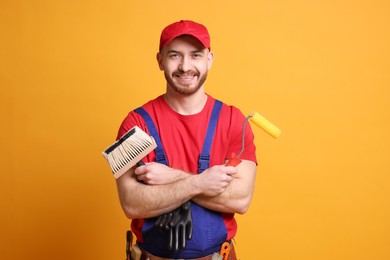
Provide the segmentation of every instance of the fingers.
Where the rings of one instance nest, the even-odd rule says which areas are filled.
[[[172,227],[171,222],[172,224],[173,212],[171,212],[167,214],[167,218],[165,223],[164,228],[166,230],[170,229]]]
[[[136,165],[139,167],[136,167],[134,171],[135,175],[139,176],[140,175],[145,174],[147,172],[147,168],[145,164],[143,165]]]
[[[183,224],[181,227],[180,225],[178,232],[181,234],[180,239],[181,237],[181,242],[180,246],[181,248],[185,248],[186,244],[186,229]]]
[[[237,173],[238,171],[238,169],[236,167],[232,166],[227,166],[225,167],[226,173],[226,174],[233,175]]]
[[[188,201],[173,211],[169,213],[163,214],[162,216],[158,217],[155,223],[156,227],[160,228],[160,230],[169,232],[168,237],[169,238],[168,245],[168,249],[176,251],[186,247],[186,241],[192,239],[192,218],[191,203]]]
[[[181,208],[186,211],[190,210],[190,205],[191,207],[190,201],[188,201],[182,205]]]
[[[174,244],[173,237],[173,229],[170,229],[169,232],[169,247],[168,245],[169,250],[173,250],[173,242]]]
[[[193,239],[192,238],[192,232],[193,228],[192,225],[192,221],[190,222],[186,225],[186,238],[189,240]]]
[[[213,197],[223,193],[230,184],[234,179],[237,172],[236,168],[231,166],[217,165],[209,168],[199,175],[201,185],[200,186],[203,195]]]
[[[182,216],[181,216],[180,212],[180,208],[176,210],[175,210],[172,216],[172,217],[169,222],[169,226],[172,227],[176,226],[179,222],[180,221]]]
[[[177,252],[179,248],[179,232],[180,228],[179,227],[175,227],[171,229],[174,230],[175,234],[175,246],[174,248]]]
[[[168,171],[170,171],[170,168],[163,164],[154,162],[151,162],[146,164],[142,166],[140,166],[134,169],[134,177],[139,181],[145,183],[143,184],[152,185],[161,185],[171,183],[175,181],[177,181],[177,176],[172,174],[167,174]]]
[[[159,180],[159,176],[154,169],[156,167],[153,167],[152,163],[149,163],[135,168],[134,173],[137,180],[144,183],[145,184],[151,185],[155,185],[159,184],[160,178]]]
[[[161,229],[163,229],[165,222],[166,224],[167,214],[162,214],[164,215],[159,216],[156,222],[155,221],[155,226],[156,226]]]
[[[187,213],[188,213],[187,217],[187,221],[185,225],[186,233],[186,238],[189,240],[193,239],[192,238],[192,232],[193,228],[192,221],[192,212],[191,207],[188,201],[188,209]]]
[[[147,172],[146,170],[146,166],[144,165],[140,165],[136,168],[135,168],[134,172],[135,176],[138,181],[145,182],[146,180],[146,176],[145,176]]]

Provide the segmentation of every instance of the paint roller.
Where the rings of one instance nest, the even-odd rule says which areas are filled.
[[[240,155],[243,153],[245,144],[245,127],[248,120],[249,120],[257,126],[273,137],[276,138],[280,136],[281,132],[281,130],[263,116],[257,112],[254,112],[251,114],[244,120],[242,130],[242,148],[241,150],[237,155],[233,153],[226,166],[236,166],[240,163],[241,163]]]

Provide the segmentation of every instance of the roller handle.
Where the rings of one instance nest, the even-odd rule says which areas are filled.
[[[234,167],[240,164],[243,161],[234,153],[232,153],[232,155],[228,162],[227,162],[226,166],[234,166]]]
[[[248,119],[257,126],[264,130],[266,132],[270,135],[275,138],[279,137],[281,133],[281,130],[276,126],[260,114],[256,112],[254,112],[248,116],[244,122],[243,126],[242,141],[242,149],[238,155],[234,153],[232,153],[231,157],[228,161],[226,165],[227,166],[235,166],[239,165],[242,161],[239,156],[241,155],[244,150],[244,144],[245,126],[246,122]]]

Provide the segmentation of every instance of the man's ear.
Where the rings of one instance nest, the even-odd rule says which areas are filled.
[[[210,52],[208,54],[208,70],[209,70],[211,69],[214,58],[214,53]]]
[[[162,61],[163,59],[162,60],[162,56],[161,52],[158,52],[156,55],[156,57],[160,70],[163,71]]]

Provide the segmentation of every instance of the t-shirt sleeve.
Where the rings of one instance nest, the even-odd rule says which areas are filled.
[[[131,111],[124,119],[121,124],[118,131],[117,135],[117,139],[119,139],[121,137],[128,131],[135,126],[137,126],[143,130],[143,131],[148,132],[144,121],[141,116],[137,113],[133,111]]]

